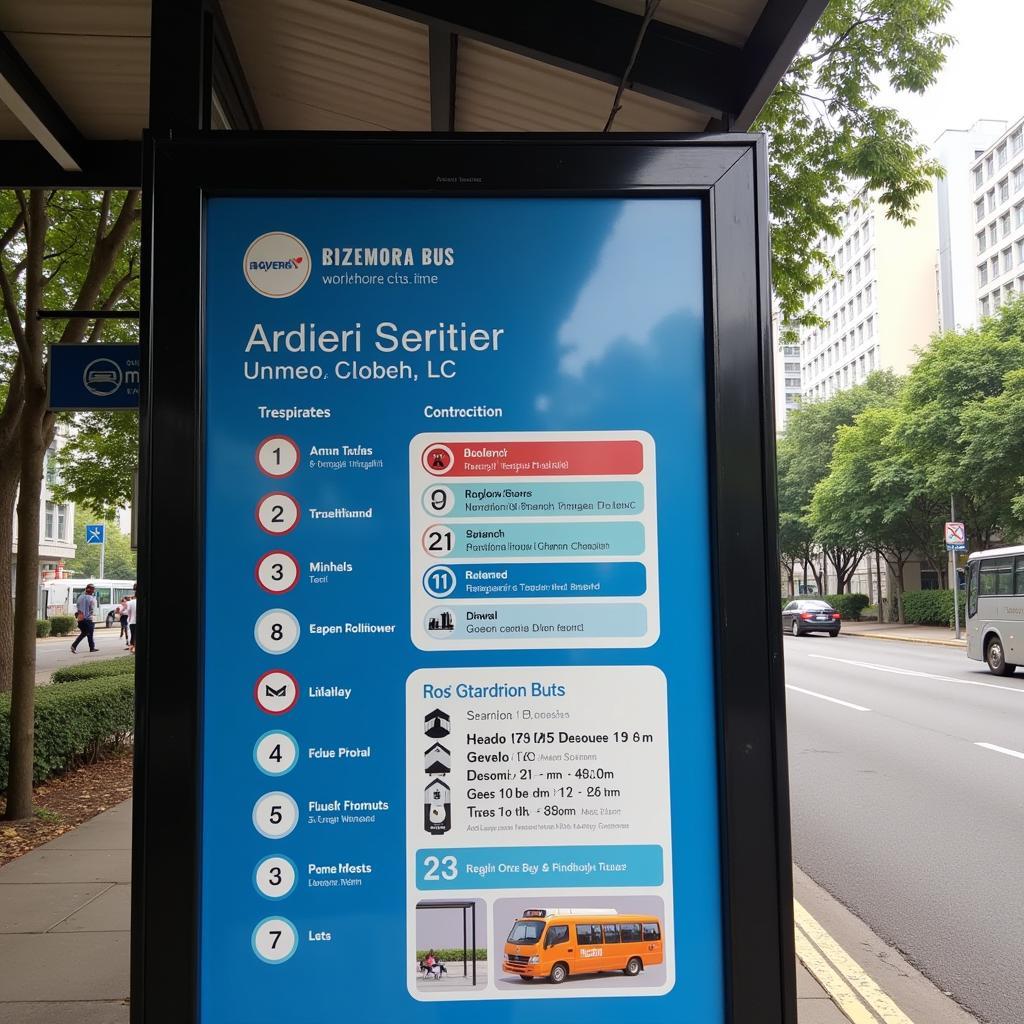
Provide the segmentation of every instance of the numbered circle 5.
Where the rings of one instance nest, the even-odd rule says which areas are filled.
[[[294,889],[297,878],[297,872],[294,862],[283,856],[268,856],[258,863],[253,874],[253,882],[257,890],[264,896],[270,899],[281,899],[289,895]]]
[[[277,964],[286,961],[293,955],[298,944],[298,934],[295,927],[289,920],[278,917],[271,917],[260,922],[253,931],[251,940],[252,948],[258,958],[269,964]]]
[[[286,774],[294,768],[298,758],[298,749],[296,739],[290,734],[283,731],[271,731],[260,737],[254,746],[253,755],[257,767],[266,774],[276,776]]]
[[[255,699],[262,710],[270,714],[278,715],[290,711],[298,699],[299,691],[296,679],[288,673],[280,670],[272,670],[262,675],[256,683],[255,692]]]
[[[455,546],[455,534],[449,527],[433,523],[424,533],[422,539],[422,548],[433,558],[443,558],[451,555]]]
[[[289,437],[281,435],[274,435],[263,440],[257,448],[256,457],[260,470],[268,476],[277,477],[284,477],[289,475],[297,468],[300,457],[299,449],[295,441]]]
[[[436,598],[448,597],[457,587],[457,577],[455,572],[450,566],[441,566],[433,566],[424,573],[422,580],[423,587],[426,592]]]
[[[422,466],[433,475],[444,475],[452,470],[454,463],[454,456],[452,451],[448,446],[441,444],[432,444],[425,449],[422,456]]]
[[[442,516],[450,514],[453,510],[455,505],[455,495],[452,489],[439,483],[425,489],[422,498],[422,504],[425,511],[432,515]]]
[[[299,575],[299,566],[296,559],[290,553],[283,551],[272,551],[263,556],[258,562],[256,568],[256,578],[261,588],[268,592],[277,594],[289,591],[296,585]]]
[[[280,839],[290,834],[297,825],[299,813],[297,804],[291,796],[282,792],[271,792],[261,796],[254,806],[252,816],[253,824],[259,833],[268,839]]]
[[[285,609],[275,608],[267,611],[260,616],[254,628],[254,636],[259,647],[269,653],[279,654],[291,650],[299,640],[300,626],[295,616]]]
[[[295,527],[301,514],[299,505],[295,498],[284,492],[274,492],[264,496],[258,503],[256,511],[256,518],[261,528],[268,533],[279,535],[288,533]]]

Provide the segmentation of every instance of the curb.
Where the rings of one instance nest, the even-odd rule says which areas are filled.
[[[949,647],[962,650],[966,648],[966,640],[958,641],[954,639],[947,640],[893,635],[884,633],[846,631],[843,635],[850,637],[857,637],[917,644]]]

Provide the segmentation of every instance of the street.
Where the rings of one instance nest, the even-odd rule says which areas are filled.
[[[785,646],[794,857],[799,866],[965,1007],[994,1024],[1019,1024],[1024,1018],[1024,981],[1020,969],[1020,950],[1024,935],[1021,887],[1024,864],[1024,676],[997,678],[957,649],[885,640],[786,636]]]
[[[124,641],[120,639],[118,625],[108,628],[101,625],[94,630],[94,638],[97,648],[95,655],[89,652],[87,641],[83,639],[76,653],[72,653],[70,649],[71,644],[79,634],[77,627],[66,637],[43,638],[37,641],[36,650],[36,685],[47,683],[53,671],[62,666],[75,663],[81,660],[103,659],[116,657],[127,654]]]

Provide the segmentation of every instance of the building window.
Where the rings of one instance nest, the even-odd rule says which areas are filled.
[[[1020,264],[1024,264],[1024,239],[1016,241],[1016,250],[1017,262]]]
[[[985,163],[986,177],[991,178],[994,172],[994,159],[992,155],[990,155],[986,158]]]
[[[1002,237],[1006,237],[1010,233],[1011,225],[1009,211],[1006,214],[1002,215],[999,222],[1001,235]]]
[[[790,362],[786,361],[784,365],[785,372],[798,372],[800,368],[799,362]]]
[[[1017,166],[1013,171],[1013,188],[1015,192],[1024,188],[1024,164]]]
[[[998,238],[998,233],[997,224],[994,222],[989,225],[988,233],[989,235],[989,246],[997,244]]]
[[[785,380],[785,386],[788,388],[798,388],[801,382],[799,377],[791,378],[793,377],[786,377]]]
[[[977,253],[979,254],[983,252],[987,246],[986,243],[986,231],[981,231],[976,235],[977,247]]]
[[[997,163],[1000,168],[1005,165],[1007,158],[1007,145],[1005,141],[998,146],[996,151]]]
[[[865,277],[869,274],[871,269],[871,253],[865,253],[863,259]]]
[[[1013,267],[1013,256],[1011,247],[1008,247],[1002,251],[1002,268],[1004,274],[1011,271]]]
[[[52,446],[46,451],[45,468],[45,478],[46,484],[51,486],[56,484],[58,480],[56,458],[56,448]]]
[[[47,501],[45,505],[44,536],[48,539],[54,539],[55,515],[55,511],[56,507],[54,503]]]
[[[994,188],[989,190],[986,196],[987,208],[988,212],[993,212],[996,207],[996,191]]]
[[[1002,203],[1008,201],[1010,194],[1009,182],[1008,178],[1004,178],[999,182],[998,189],[998,194],[999,202]]]
[[[989,262],[990,268],[990,275],[993,280],[999,276],[999,260],[998,256],[992,256]]]
[[[867,284],[863,292],[865,305],[870,305],[872,301],[872,296],[873,288],[872,284]]]
[[[983,317],[989,316],[990,312],[990,306],[988,297],[987,296],[980,299],[979,306],[980,315]]]
[[[987,262],[984,262],[978,266],[978,285],[982,286],[988,283],[988,266]]]
[[[1013,298],[1014,288],[1013,282],[1009,282],[1003,286],[1003,298],[1004,302],[1011,302]]]
[[[875,353],[876,349],[872,348],[867,354],[868,358],[868,366],[869,372],[875,369]]]
[[[1002,303],[1000,292],[997,290],[991,294],[993,311],[997,312],[1000,310]]]
[[[873,335],[874,331],[874,317],[868,317],[865,323],[866,337],[870,339]]]
[[[871,236],[872,222],[869,218],[864,223],[862,230],[863,241],[866,244]]]
[[[975,202],[976,221],[980,221],[984,219],[985,213],[985,204],[983,199],[980,199]]]
[[[982,187],[984,180],[983,169],[981,164],[974,169],[974,184],[976,189]]]
[[[1012,135],[1010,140],[1012,153],[1015,154],[1024,149],[1024,128],[1018,128]]]
[[[1016,227],[1024,226],[1024,203],[1021,203],[1014,207],[1014,222]]]

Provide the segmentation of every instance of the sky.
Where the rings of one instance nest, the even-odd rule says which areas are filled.
[[[1024,83],[1021,72],[1024,61],[1021,44],[1024,33],[1024,2],[1020,0],[954,0],[943,30],[956,37],[957,42],[947,53],[946,64],[935,84],[922,96],[885,90],[879,97],[881,101],[898,109],[915,125],[921,141],[930,146],[945,128],[967,128],[978,119],[989,118],[1014,122],[1024,115]]]

